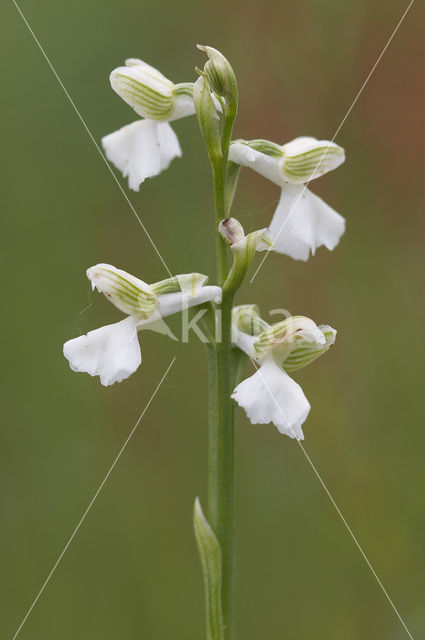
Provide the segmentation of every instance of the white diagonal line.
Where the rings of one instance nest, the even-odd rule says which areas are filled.
[[[117,178],[112,168],[95,139],[84,119],[74,102],[54,67],[24,15],[16,0],[12,1],[29,31],[58,82],[81,122],[83,126],[104,162],[118,187],[147,237],[169,275],[173,277],[166,263],[144,224],[135,209]]]
[[[174,357],[162,377],[149,400],[129,434],[127,438],[102,481],[74,530],[52,568],[39,591],[28,610],[13,637],[12,640],[16,639],[26,621],[43,592],[79,529],[89,512],[102,489],[130,440],[166,377],[176,358]]]
[[[272,399],[282,416],[288,428],[289,428],[314,472],[343,523],[368,566],[392,608],[402,625],[411,640],[414,640],[404,621],[368,558],[342,513],[318,471],[304,447],[294,432],[284,411],[277,401],[274,395],[261,372],[261,368],[257,366],[258,365],[252,357],[250,358],[261,378],[263,383],[270,395]]]
[[[315,176],[322,161],[325,157],[331,145],[335,139],[359,98],[369,80],[383,56],[415,0],[410,0],[410,2],[376,61],[355,97],[353,101],[336,130],[328,146],[325,150],[323,155],[318,162],[311,176],[304,186],[298,197],[295,201],[290,210],[287,217],[284,221],[273,241],[274,242],[277,240],[293,213],[298,203],[302,197],[310,182]],[[251,284],[271,251],[273,250],[273,245],[268,249],[250,281]]]

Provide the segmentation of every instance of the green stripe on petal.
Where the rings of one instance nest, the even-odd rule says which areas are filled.
[[[290,182],[295,183],[305,183],[312,179],[320,176],[337,167],[344,161],[345,157],[344,149],[331,141],[321,140],[306,137],[304,138],[298,138],[282,146],[284,156],[282,167],[285,178]]]
[[[248,304],[246,305],[240,305],[233,308],[232,315],[232,322],[236,327],[239,330],[252,336],[257,336],[271,326],[261,318],[258,306],[254,304]]]
[[[167,293],[171,293],[180,291],[180,285],[177,276],[165,279],[151,285],[151,289],[155,294],[159,295]]]
[[[144,318],[150,317],[156,309],[158,301],[157,297],[150,286],[141,280],[122,270],[116,268],[112,265],[106,264],[99,264],[87,270],[87,275],[91,282],[93,289],[96,287],[98,291],[104,293],[107,298],[119,309],[129,315],[137,314]]]
[[[179,96],[186,96],[193,97],[193,91],[194,83],[179,83],[174,86],[174,95]]]
[[[151,285],[151,289],[155,294],[159,295],[167,293],[182,292],[192,296],[196,296],[200,290],[208,281],[208,277],[199,273],[191,273],[187,274],[180,274],[175,276],[158,282]]]
[[[168,120],[172,114],[175,106],[175,85],[158,71],[147,65],[140,64],[128,67],[119,67],[112,72],[110,78],[112,88],[141,116],[147,118],[157,120]]]
[[[244,142],[251,148],[255,150],[270,156],[280,158],[283,154],[282,146],[269,140],[259,139],[253,140]]]
[[[205,285],[208,280],[208,277],[202,274],[198,273],[191,273],[189,274],[181,274],[176,276],[180,285],[181,291],[193,297],[197,295],[202,287]]]
[[[325,340],[322,332],[313,321],[308,318],[301,316],[292,316],[284,320],[271,326],[258,336],[254,343],[254,349],[257,356],[259,357],[275,349],[284,347],[286,352],[291,352],[294,346],[302,340],[308,339],[320,345],[324,346]]]
[[[336,337],[336,330],[331,327],[320,324],[319,328],[325,337],[326,342],[325,345],[318,345],[312,341],[303,340],[296,344],[291,352],[284,360],[283,367],[289,374],[308,365],[326,352],[334,344]]]

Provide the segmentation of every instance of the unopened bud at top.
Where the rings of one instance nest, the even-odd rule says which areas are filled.
[[[194,113],[194,108],[192,96],[193,84],[189,83],[176,85],[156,69],[140,60],[132,58],[126,61],[126,66],[119,67],[112,71],[110,78],[111,85],[115,92],[126,102],[142,117],[153,120],[166,121],[178,119]]]
[[[211,88],[208,80],[205,76],[201,75],[195,83],[193,91],[193,99],[199,124],[207,147],[208,153],[212,162],[218,161],[222,157],[221,140],[221,131],[220,120],[214,100],[211,92]]]
[[[219,97],[224,98],[226,105],[236,110],[238,98],[237,84],[234,72],[228,60],[217,50],[208,46],[197,45],[199,49],[205,52],[209,59],[204,67],[204,71],[211,87],[212,91]]]
[[[223,239],[227,241],[231,245],[232,245],[244,239],[245,237],[244,229],[237,219],[230,217],[221,221],[219,225],[218,230]]]

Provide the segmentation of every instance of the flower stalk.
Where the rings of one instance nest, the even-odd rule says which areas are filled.
[[[208,512],[209,524],[217,537],[221,550],[221,592],[224,629],[223,639],[230,640],[233,634],[234,550],[234,414],[231,396],[233,386],[231,353],[232,349],[232,312],[235,289],[228,288],[223,295],[215,320],[219,325],[219,340],[212,346],[208,346],[209,376],[209,389],[214,398],[210,400],[209,425],[208,488]],[[206,52],[209,58],[194,88],[194,101],[199,123],[206,145],[211,165],[214,190],[216,229],[227,216],[227,207],[230,200],[227,192],[233,185],[227,186],[229,152],[233,126],[237,112],[237,89],[236,80],[231,66],[221,53],[210,47],[199,47]],[[218,281],[222,286],[228,279],[228,244],[222,234],[216,233],[216,268]]]

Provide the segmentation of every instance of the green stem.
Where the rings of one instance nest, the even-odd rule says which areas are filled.
[[[233,301],[233,295],[223,297],[221,308],[221,341],[217,342],[214,352],[214,362],[210,354],[211,375],[210,380],[210,391],[215,395],[216,403],[210,402],[209,449],[209,477],[208,481],[209,499],[209,522],[219,541],[222,554],[222,606],[226,640],[232,639],[233,615],[234,568],[234,439],[233,410],[231,396],[232,389],[231,370],[231,317]]]
[[[222,563],[222,586],[221,591],[224,628],[224,640],[230,640],[233,636],[234,555],[234,414],[231,396],[232,390],[231,325],[234,291],[223,290],[223,296],[216,322],[220,327],[220,334],[216,337],[215,344],[207,346],[209,369],[209,453],[208,476],[208,518],[210,525],[220,544]],[[209,152],[213,175],[216,219],[216,232],[220,222],[227,217],[226,205],[227,173],[228,156],[233,123],[236,113],[229,114],[225,112],[221,140],[221,153]],[[217,275],[219,283],[222,287],[228,275],[228,246],[217,232],[216,254],[217,260]]]
[[[215,225],[215,230],[217,231],[219,223],[226,217],[225,178],[225,174],[223,168],[223,162],[221,157],[218,161],[212,163],[214,186],[215,210],[216,214]],[[226,243],[221,237],[217,232],[216,251],[217,278],[220,285],[222,285],[226,279],[228,266],[227,257],[227,247]]]
[[[214,363],[210,353],[210,391],[215,397],[215,403],[210,402],[209,449],[208,500],[209,522],[219,541],[222,555],[222,607],[226,640],[230,640],[233,635],[234,556],[234,414],[231,396],[232,391],[231,360],[231,322],[234,292],[224,292],[220,310],[220,315],[215,321],[220,324],[220,334],[217,338],[214,352],[215,358]],[[213,163],[213,171],[216,214],[216,227],[226,216],[226,178],[228,151],[230,142],[232,122],[225,118],[222,141],[223,154],[219,162]],[[222,286],[228,275],[227,244],[217,232],[217,269],[219,282]]]

